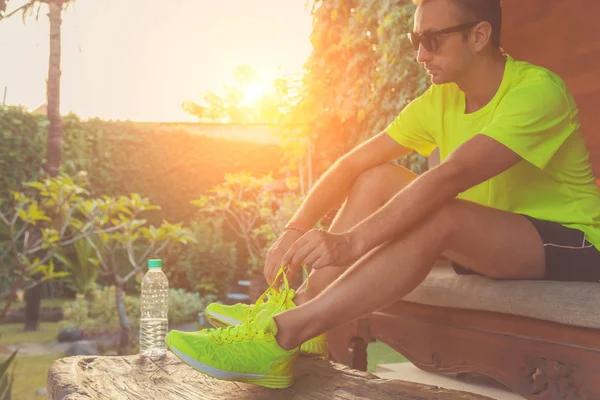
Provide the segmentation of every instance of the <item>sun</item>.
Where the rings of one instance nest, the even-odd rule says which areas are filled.
[[[246,86],[242,91],[244,95],[244,99],[243,104],[248,105],[254,104],[262,98],[263,98],[267,90],[265,85],[261,82],[255,82]]]

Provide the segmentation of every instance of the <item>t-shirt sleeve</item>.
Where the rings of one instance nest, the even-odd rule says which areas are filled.
[[[405,147],[416,151],[427,158],[433,150],[437,147],[436,141],[427,126],[428,114],[428,104],[432,96],[432,87],[422,95],[408,104],[384,131],[400,144]]]
[[[576,111],[576,107],[567,89],[550,80],[540,80],[514,89],[504,97],[495,113],[493,120],[480,132],[505,145],[527,161],[541,169],[545,168],[555,154],[575,129],[576,120],[573,116]]]

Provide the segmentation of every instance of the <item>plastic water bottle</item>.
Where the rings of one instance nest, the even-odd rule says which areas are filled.
[[[158,259],[148,260],[148,271],[142,279],[140,305],[141,310],[140,333],[140,354],[143,356],[156,357],[160,357],[166,354],[167,350],[165,342],[165,337],[168,331],[168,280],[162,269],[162,260]]]

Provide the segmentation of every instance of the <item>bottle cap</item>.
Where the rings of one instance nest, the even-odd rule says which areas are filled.
[[[157,268],[161,268],[162,266],[162,260],[160,259],[151,259],[149,260],[148,261],[148,268],[150,269]]]

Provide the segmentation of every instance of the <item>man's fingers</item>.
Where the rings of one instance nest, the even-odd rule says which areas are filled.
[[[327,258],[325,257],[320,257],[310,266],[315,269],[319,269],[324,268],[330,266]]]
[[[301,241],[296,241],[288,250],[285,254],[281,260],[281,266],[286,266],[290,265],[290,263],[296,252],[299,247],[299,242]]]
[[[308,267],[312,267],[322,256],[322,252],[321,252],[319,247],[317,247],[309,254],[304,258],[303,263],[304,264]]]
[[[305,242],[304,236],[298,240],[292,244],[292,245],[288,250],[283,257],[281,261],[281,266],[289,266],[294,256],[297,251]]]
[[[276,269],[277,265],[275,262],[271,261],[268,266],[268,268],[265,272],[265,276],[267,281],[267,283],[271,284],[274,282],[276,275],[277,271]]]
[[[290,266],[295,269],[298,269],[303,262],[305,262],[305,258],[317,250],[316,244],[312,242],[307,242],[302,247],[298,249],[291,261]]]
[[[263,274],[267,282],[269,283],[271,274],[272,264],[271,257],[267,257],[264,268],[263,269]]]
[[[278,263],[274,263],[272,266],[271,275],[271,283],[272,285],[276,281],[278,273],[279,273],[280,267]]]

